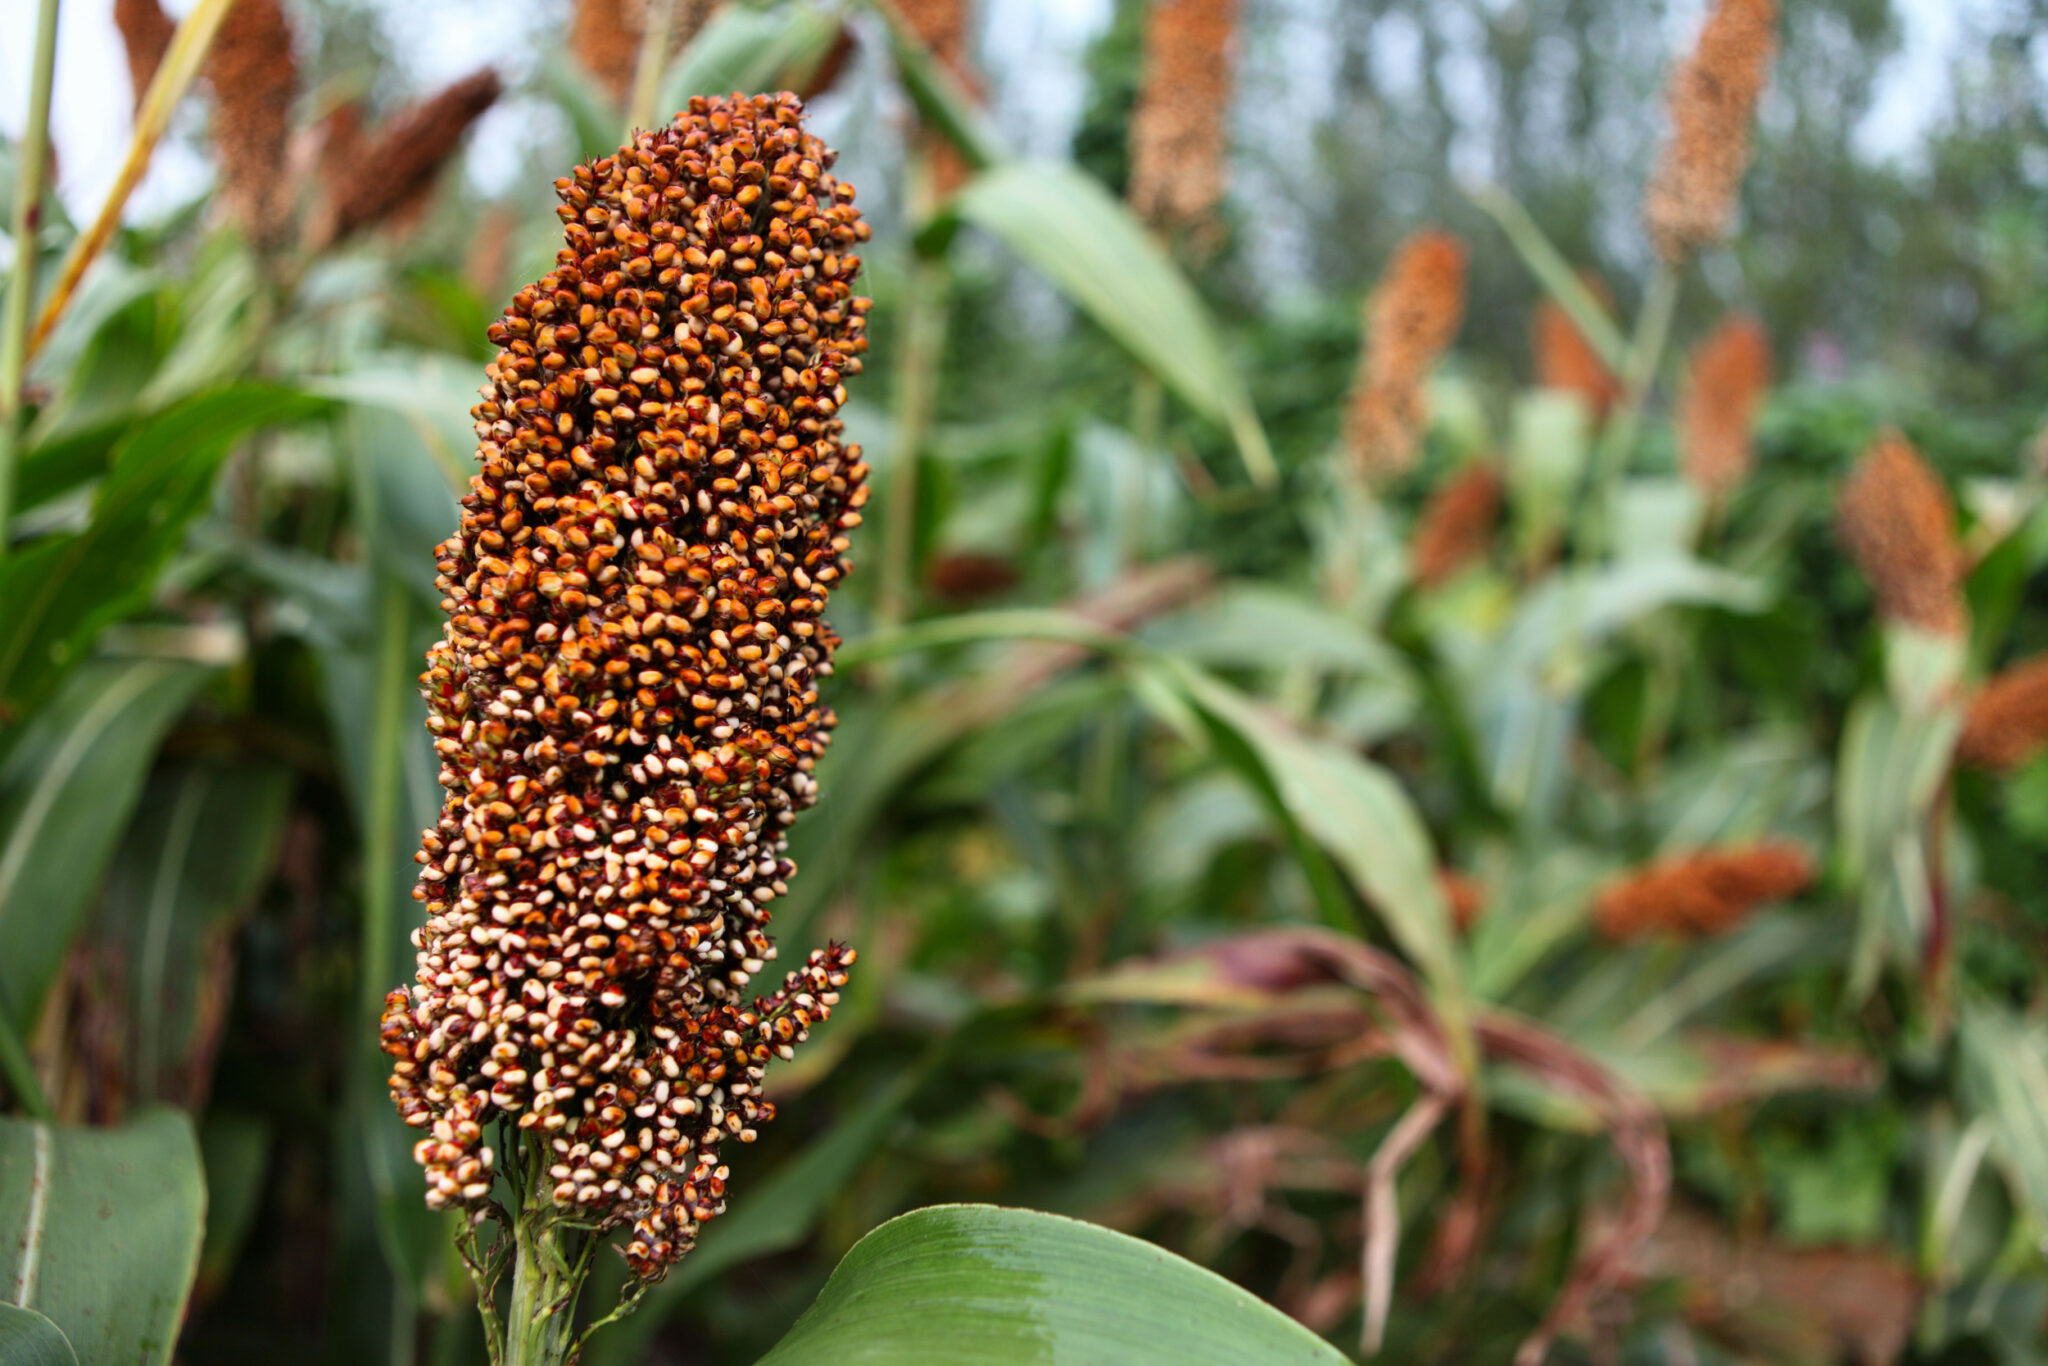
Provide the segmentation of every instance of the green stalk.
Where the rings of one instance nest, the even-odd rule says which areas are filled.
[[[1610,414],[1595,456],[1582,524],[1584,548],[1579,558],[1583,562],[1592,563],[1605,553],[1614,487],[1625,471],[1639,436],[1645,403],[1667,343],[1678,295],[1679,278],[1671,266],[1660,263],[1649,285],[1621,375],[1623,391],[1615,410]]]
[[[572,1262],[565,1236],[570,1231],[559,1221],[548,1217],[541,1192],[529,1187],[528,1206],[515,1217],[514,1278],[506,1325],[506,1366],[563,1366],[571,1347],[575,1303],[588,1259],[578,1256]]]
[[[628,106],[624,139],[629,142],[638,130],[652,126],[656,116],[656,106],[673,34],[677,0],[650,0]]]
[[[41,0],[33,59],[29,108],[23,139],[19,145],[11,231],[16,254],[4,314],[0,316],[0,558],[7,554],[27,357],[26,339],[29,310],[35,282],[40,208],[48,159],[48,127],[60,0]]]
[[[155,147],[167,129],[173,112],[197,75],[221,23],[235,0],[199,0],[179,24],[137,111],[135,129],[122,166],[95,221],[72,245],[27,344],[26,357],[33,358],[74,295],[86,270],[111,238],[128,198],[147,170]],[[46,11],[55,12],[55,0],[42,0]]]
[[[1569,316],[1573,325],[1611,371],[1620,372],[1627,362],[1627,343],[1612,317],[1520,203],[1506,191],[1492,185],[1468,189],[1468,196],[1502,228],[1539,283]]]

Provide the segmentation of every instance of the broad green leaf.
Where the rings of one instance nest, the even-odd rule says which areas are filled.
[[[78,1359],[61,1330],[41,1313],[0,1301],[0,1366],[78,1366]]]
[[[1591,452],[1592,412],[1580,394],[1556,390],[1533,390],[1515,396],[1510,407],[1506,473],[1517,554],[1530,563],[1547,554],[1563,534],[1575,492],[1582,481]]]
[[[663,80],[658,115],[664,117],[685,107],[691,97],[803,87],[841,33],[841,4],[793,3],[758,9],[743,5],[722,6],[697,34]]]
[[[1413,689],[1412,669],[1398,652],[1351,621],[1332,612],[1304,594],[1254,581],[1224,584],[1213,597],[1144,631],[1141,638],[1151,647],[1214,667],[1271,669],[1300,666],[1376,676]]]
[[[850,1251],[807,1312],[758,1366],[1024,1366],[1059,1362],[1083,1366],[1336,1366],[1346,1358],[1316,1336],[1228,1281],[1157,1247],[1106,1229],[1053,1215],[987,1206],[960,1205],[926,1208],[883,1224]]]
[[[1004,242],[1122,345],[1193,410],[1231,430],[1247,470],[1259,485],[1272,485],[1278,473],[1239,369],[1227,355],[1210,315],[1190,284],[1128,210],[1097,182],[1070,166],[1056,163],[1005,162],[982,172],[951,200],[951,213]]]
[[[1867,696],[1853,705],[1843,730],[1836,780],[1836,830],[1842,862],[1859,891],[1861,914],[1848,991],[1859,1001],[1871,990],[1885,961],[1916,962],[1926,927],[1928,890],[1921,830],[1947,770],[1961,721],[1955,706],[1925,714],[1901,712],[1886,700]]]
[[[206,1182],[207,1201],[201,1257],[197,1275],[198,1291],[203,1298],[227,1282],[259,1209],[269,1163],[272,1132],[268,1121],[249,1115],[211,1109],[201,1122],[200,1143]]]
[[[76,664],[99,629],[145,605],[159,569],[181,540],[187,523],[204,507],[217,468],[238,439],[256,429],[301,418],[318,408],[308,397],[274,386],[247,385],[202,395],[144,420],[121,441],[94,505],[91,523],[82,533],[43,537],[0,561],[0,599],[9,605],[0,622],[0,719],[24,717],[47,696],[63,673]]]
[[[197,1265],[204,1215],[205,1196],[199,1154],[188,1119],[176,1111],[159,1108],[113,1129],[78,1129],[0,1118],[0,1295],[48,1317],[63,1332],[84,1362],[153,1365],[169,1362]]]
[[[734,1201],[730,1212],[709,1223],[696,1250],[644,1299],[633,1317],[595,1337],[585,1355],[586,1366],[631,1366],[645,1357],[660,1326],[692,1291],[741,1263],[798,1246],[812,1230],[828,1202],[846,1191],[863,1165],[888,1134],[925,1072],[917,1068],[878,1090],[858,1109],[841,1119],[813,1143]]]
[[[1287,811],[1325,850],[1382,918],[1393,938],[1420,970],[1454,1041],[1466,1033],[1464,970],[1454,944],[1450,916],[1437,875],[1438,860],[1424,823],[1399,785],[1384,769],[1341,745],[1320,743],[1298,732],[1279,714],[1261,711],[1249,698],[1192,665],[1170,660],[1168,668],[1195,705],[1233,732],[1260,760]]]
[[[1991,1126],[1993,1155],[2016,1195],[2040,1225],[2048,1225],[2048,1029],[2017,1016],[2005,1007],[1984,1000],[1966,1000],[1956,1019],[1964,1093]]]
[[[205,1079],[191,1075],[194,1047],[206,1030],[203,1012],[229,990],[215,949],[234,933],[239,914],[247,908],[276,861],[291,784],[291,773],[280,766],[234,767],[194,763],[162,771],[149,781],[138,818],[130,825],[109,871],[97,933],[118,947],[127,986],[127,1017],[132,1023],[128,1083],[132,1095],[182,1104],[203,1093]]]
[[[59,967],[140,795],[161,737],[210,674],[204,667],[160,660],[97,661],[74,673],[55,700],[20,737],[0,770],[0,1006],[21,1029],[35,1018],[51,977]]]

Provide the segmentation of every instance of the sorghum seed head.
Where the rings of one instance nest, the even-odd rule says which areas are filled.
[[[1690,355],[1689,382],[1679,413],[1682,471],[1693,485],[1708,496],[1725,496],[1739,486],[1753,464],[1753,431],[1756,414],[1771,380],[1770,344],[1759,321],[1747,316],[1734,316],[1721,323]]]
[[[1210,245],[1215,235],[1215,213],[1225,194],[1232,75],[1231,54],[1237,15],[1237,0],[1162,0],[1149,8],[1145,23],[1143,80],[1130,121],[1130,177],[1127,197],[1134,210],[1161,232],[1186,238],[1199,247]]]
[[[897,8],[905,23],[938,61],[970,95],[978,92],[979,85],[972,56],[972,25],[968,0],[899,0]],[[930,166],[933,193],[940,201],[948,197],[971,177],[972,168],[955,146],[936,129],[922,126],[918,131],[919,144]]]
[[[1425,588],[1439,585],[1470,564],[1484,557],[1494,538],[1504,488],[1499,473],[1491,464],[1477,463],[1466,468],[1435,490],[1419,515],[1410,543],[1410,564],[1415,581]]]
[[[1958,761],[2002,772],[2017,770],[2048,750],[2048,653],[2016,663],[1992,677],[1970,703],[1956,749]]]
[[[838,640],[822,617],[867,493],[859,449],[843,442],[844,380],[861,370],[867,302],[852,293],[867,228],[793,95],[694,99],[676,121],[557,181],[565,239],[555,270],[519,292],[489,336],[500,349],[475,412],[479,463],[457,533],[439,552],[447,625],[421,680],[448,795],[439,824],[422,837],[417,984],[388,997],[383,1037],[397,1109],[419,1129],[430,1204],[475,1204],[488,1180],[465,1178],[488,1120],[507,1120],[555,1152],[554,1198],[605,1229],[631,1227],[626,1257],[639,1277],[658,1278],[725,1203],[718,1144],[750,1135],[774,1113],[759,1096],[763,1070],[836,1005],[853,953],[836,945],[814,953],[767,998],[747,991],[776,955],[765,924],[794,867],[784,855],[786,825],[816,797],[812,771],[834,721],[817,694]]]
[[[1602,419],[1621,395],[1621,384],[1561,306],[1547,298],[1539,303],[1532,320],[1531,337],[1537,382],[1542,387],[1578,393],[1585,399],[1596,420]],[[1587,274],[1582,277],[1588,289],[1601,303],[1611,305],[1611,296],[1599,279]]]
[[[1968,614],[1962,591],[1964,557],[1955,537],[1953,505],[1938,476],[1902,436],[1887,432],[1863,456],[1842,489],[1837,506],[1839,536],[1875,592],[1879,612],[1889,620],[1947,636],[1959,636],[1967,630]]]
[[[645,20],[646,0],[576,0],[568,37],[569,47],[578,62],[615,101],[624,101],[633,82]]]
[[[1485,911],[1487,902],[1486,888],[1478,879],[1452,868],[1442,866],[1437,873],[1438,882],[1451,914],[1454,927],[1461,933],[1468,932]]]
[[[206,60],[206,73],[215,97],[213,136],[218,152],[222,200],[254,244],[266,247],[278,243],[290,214],[290,182],[286,172],[291,109],[298,87],[292,34],[280,0],[236,0],[222,21]]]
[[[1456,237],[1430,228],[1410,236],[1397,251],[1365,309],[1366,342],[1346,414],[1345,442],[1361,474],[1371,481],[1406,473],[1415,461],[1427,415],[1424,387],[1431,368],[1456,336],[1463,317],[1466,254]]]
[[[496,72],[486,69],[471,74],[393,115],[374,135],[363,136],[353,113],[329,120],[329,145],[322,157],[323,196],[308,233],[314,246],[322,246],[363,230],[411,216],[424,204],[440,171],[471,124],[495,103],[503,87]]]
[[[162,8],[158,0],[114,0],[114,18],[122,37],[131,79],[134,103],[138,107],[168,47],[176,28],[176,22]]]
[[[1699,851],[1655,861],[1605,886],[1595,899],[1593,913],[1598,929],[1610,939],[1628,939],[1662,932],[1694,936],[1724,933],[1759,905],[1795,895],[1811,883],[1815,871],[1811,857],[1798,847],[1785,842],[1765,841],[1747,846]]]
[[[1702,28],[1694,53],[1675,71],[1669,93],[1672,130],[1646,196],[1645,213],[1653,243],[1665,261],[1675,263],[1723,238],[1735,211],[1741,181],[1748,165],[1755,110],[1775,55],[1776,0],[1717,0]]]

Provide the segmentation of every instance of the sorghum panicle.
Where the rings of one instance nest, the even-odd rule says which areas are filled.
[[[1768,338],[1759,322],[1749,316],[1735,316],[1724,321],[1690,354],[1689,383],[1679,413],[1682,471],[1694,486],[1709,496],[1725,496],[1742,483],[1753,463],[1753,431],[1756,415],[1771,381],[1771,356]]]
[[[162,8],[158,0],[114,0],[114,18],[122,37],[131,79],[134,104],[139,107],[175,32],[176,22]]]
[[[1461,933],[1469,932],[1485,912],[1488,898],[1484,884],[1470,875],[1449,867],[1440,867],[1437,872],[1437,880],[1451,915],[1454,927]]]
[[[1435,490],[1419,515],[1410,542],[1411,569],[1416,582],[1426,588],[1439,585],[1470,564],[1483,558],[1494,540],[1504,489],[1500,473],[1490,464],[1476,462]]]
[[[1602,419],[1622,394],[1621,384],[1562,307],[1548,298],[1539,303],[1532,320],[1532,348],[1538,385],[1577,393],[1584,397],[1596,420]],[[1591,275],[1584,277],[1588,288],[1602,304],[1611,304],[1611,297],[1603,285]]]
[[[624,101],[633,83],[645,20],[646,0],[576,0],[567,41],[578,63],[616,101]]]
[[[1839,535],[1875,592],[1879,612],[1887,619],[1945,636],[1959,636],[1967,630],[1968,614],[1962,591],[1964,559],[1954,531],[1955,513],[1948,493],[1937,475],[1902,436],[1888,432],[1861,459],[1841,491],[1837,507]]]
[[[968,0],[898,0],[897,9],[907,25],[940,63],[970,95],[978,92],[979,84],[972,58],[972,28]],[[971,177],[973,169],[950,140],[935,128],[921,127],[918,131],[919,142],[930,167],[933,195],[943,201]]]
[[[284,232],[292,207],[287,162],[292,107],[298,88],[292,33],[280,0],[236,0],[222,21],[204,67],[215,98],[212,133],[218,152],[221,198],[253,243],[263,247],[275,246]]]
[[[2003,772],[2015,771],[2048,750],[2048,653],[2013,664],[1990,679],[1970,703],[1956,749],[1958,761]]]
[[[748,996],[776,953],[765,932],[769,903],[786,889],[785,827],[815,796],[814,767],[834,720],[817,695],[838,639],[821,617],[867,493],[859,448],[842,441],[843,380],[861,370],[867,303],[851,289],[867,229],[794,95],[694,99],[677,120],[557,182],[566,242],[554,271],[520,292],[489,335],[501,349],[475,412],[481,466],[439,563],[448,624],[422,678],[448,796],[440,824],[423,838],[417,985],[389,995],[383,1030],[397,1109],[426,1135],[416,1146],[432,1205],[482,1207],[493,1179],[484,1126],[498,1118],[542,1144],[551,1199],[602,1229],[631,1226],[626,1258],[638,1277],[658,1278],[725,1203],[722,1140],[750,1141],[774,1110],[759,1094],[764,1068],[829,1013],[853,953],[837,946],[815,952],[767,998]]]
[[[1813,860],[1803,849],[1785,842],[1764,841],[1748,846],[1700,851],[1654,861],[1605,886],[1594,900],[1593,915],[1599,930],[1610,939],[1628,939],[1662,932],[1695,936],[1725,933],[1758,905],[1796,895],[1811,883],[1814,873]]]
[[[391,116],[372,136],[361,133],[357,114],[329,118],[329,146],[322,152],[322,199],[308,231],[315,246],[322,246],[366,229],[409,218],[423,207],[441,170],[470,126],[497,101],[503,87],[496,72],[485,68],[460,79]]]
[[[1400,246],[1365,309],[1366,342],[1346,415],[1344,440],[1360,472],[1370,481],[1404,474],[1415,462],[1427,416],[1425,386],[1430,369],[1455,338],[1463,319],[1466,253],[1457,239],[1442,231],[1426,229],[1411,236]]]
[[[1776,0],[1717,0],[1702,27],[1694,53],[1675,71],[1668,91],[1672,130],[1647,192],[1645,214],[1653,244],[1667,262],[1676,263],[1724,238],[1735,211],[1741,182],[1749,163],[1755,110],[1775,55]]]
[[[1129,203],[1138,214],[1164,233],[1186,235],[1201,247],[1215,236],[1215,214],[1225,195],[1232,74],[1230,57],[1237,16],[1237,0],[1164,0],[1150,7],[1145,20],[1144,78],[1130,122]]]

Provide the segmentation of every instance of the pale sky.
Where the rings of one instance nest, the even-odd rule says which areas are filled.
[[[52,121],[60,159],[59,193],[74,217],[90,216],[115,174],[131,128],[128,77],[110,0],[64,0]],[[1891,157],[1907,154],[1945,103],[1947,62],[1973,20],[1997,15],[2011,0],[1898,0],[1906,41],[1882,74],[1876,104],[1857,140],[1865,155]],[[400,48],[412,82],[428,88],[489,61],[510,69],[532,50],[532,33],[556,25],[567,3],[508,5],[501,0],[375,0],[393,27],[403,23],[407,41]],[[984,10],[988,45],[1006,53],[1035,52],[1043,58],[1032,77],[1031,127],[1013,130],[1017,141],[1038,152],[1057,150],[1083,96],[1077,58],[1087,40],[1106,20],[1110,0],[990,0]],[[0,0],[0,130],[18,136],[25,111],[35,0]],[[130,204],[130,218],[148,219],[184,203],[203,188],[208,173],[201,156],[173,139]],[[472,152],[469,173],[489,189],[516,171],[517,155],[492,157],[487,136]],[[173,14],[188,10],[191,0],[168,0]],[[500,109],[488,118],[518,119],[516,111]],[[190,103],[181,113],[189,121],[202,116]]]

